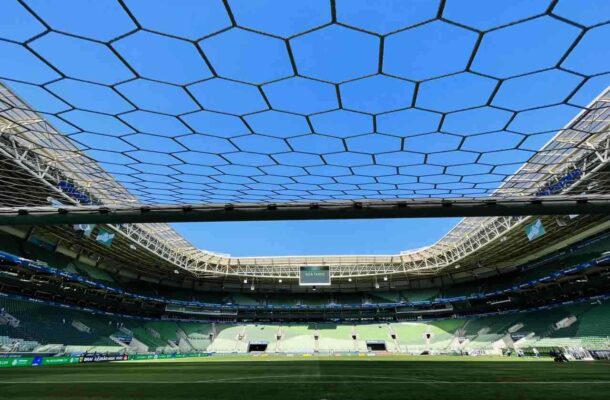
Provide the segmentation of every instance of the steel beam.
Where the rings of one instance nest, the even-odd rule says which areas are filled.
[[[62,207],[0,208],[0,225],[43,225],[88,223],[105,224],[176,222],[260,221],[289,220],[365,219],[396,218],[467,217],[590,214],[610,215],[610,195],[596,196],[551,196],[545,197],[454,199],[426,199],[382,201],[324,203],[238,204],[119,206],[68,206]]]

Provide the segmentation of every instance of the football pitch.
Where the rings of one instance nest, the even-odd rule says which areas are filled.
[[[561,364],[539,360],[447,357],[242,357],[224,357],[215,356],[205,359],[192,359],[94,364],[6,369],[0,372],[0,399],[234,399],[247,400],[270,399],[303,400],[322,399],[450,399],[598,399],[607,398],[610,388],[610,364],[605,362],[576,362]]]

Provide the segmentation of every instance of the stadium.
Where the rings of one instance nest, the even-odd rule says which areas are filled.
[[[610,2],[603,0],[82,0],[0,0],[0,397],[15,399],[238,399],[373,399],[606,398],[610,385]]]

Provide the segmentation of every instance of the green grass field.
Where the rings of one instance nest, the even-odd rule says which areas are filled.
[[[440,357],[224,357],[215,356],[205,359],[182,359],[178,361],[132,362],[8,369],[0,371],[0,399],[234,399],[247,400],[270,399],[302,400],[321,399],[379,400],[396,399],[525,399],[606,399],[610,390],[610,364],[603,362],[578,362],[559,364],[543,360],[539,361],[518,359]]]

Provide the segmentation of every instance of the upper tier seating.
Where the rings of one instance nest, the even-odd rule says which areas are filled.
[[[610,246],[610,236],[576,250],[567,253],[556,259],[543,262],[540,261],[523,271],[517,271],[500,276],[439,288],[423,288],[398,291],[370,291],[363,293],[335,293],[303,294],[297,295],[290,293],[225,293],[173,288],[141,282],[124,282],[125,278],[111,276],[107,271],[52,251],[53,244],[48,238],[33,236],[30,241],[25,242],[10,235],[0,233],[0,248],[18,256],[40,261],[60,270],[80,274],[105,283],[118,286],[135,293],[184,300],[193,300],[216,304],[270,305],[279,306],[322,306],[330,304],[351,304],[400,302],[405,301],[416,302],[470,295],[503,289],[545,276],[560,269],[578,264],[598,257]]]
[[[430,288],[428,289],[415,289],[407,291],[402,291],[402,296],[411,302],[417,302],[422,301],[433,300],[439,296],[439,288]]]
[[[399,292],[394,292],[385,291],[381,292],[374,292],[370,293],[371,302],[376,303],[397,303],[402,300],[401,296]]]

